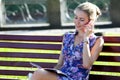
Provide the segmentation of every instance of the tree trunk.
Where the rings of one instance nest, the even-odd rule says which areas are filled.
[[[110,13],[112,24],[115,26],[120,26],[120,0],[110,0],[110,4],[111,2],[110,7]]]
[[[60,13],[60,4],[59,0],[47,0],[47,8],[48,22],[50,23],[50,27],[53,28],[60,28],[61,24]]]

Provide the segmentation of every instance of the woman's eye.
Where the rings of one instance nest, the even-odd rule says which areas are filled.
[[[84,22],[85,20],[83,18],[79,18],[76,16],[75,15],[74,19],[78,19],[80,22]]]
[[[83,22],[85,20],[79,20]]]
[[[77,19],[78,19],[76,15],[74,18]]]

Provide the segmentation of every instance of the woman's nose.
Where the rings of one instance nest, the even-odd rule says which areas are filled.
[[[77,19],[76,18],[76,23],[80,23],[81,22]]]

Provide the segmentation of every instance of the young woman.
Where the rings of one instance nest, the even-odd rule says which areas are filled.
[[[98,37],[94,35],[94,24],[97,19],[101,13],[99,8],[95,5],[89,2],[86,2],[79,5],[76,8],[74,12],[75,16],[74,21],[75,25],[75,29],[76,29],[74,33],[69,33],[69,32],[64,35],[62,48],[58,63],[55,67],[55,69],[58,69],[67,75],[67,76],[57,74],[47,71],[43,69],[36,70],[33,74],[31,80],[88,80],[89,78],[89,73],[94,62],[98,57],[100,52],[101,52],[104,42],[103,38],[102,37]]]

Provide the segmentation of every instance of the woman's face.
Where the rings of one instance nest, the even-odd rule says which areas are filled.
[[[75,25],[75,29],[78,30],[76,31],[83,30],[85,26],[89,21],[89,18],[86,12],[85,12],[81,10],[76,10],[75,13],[74,21]]]

